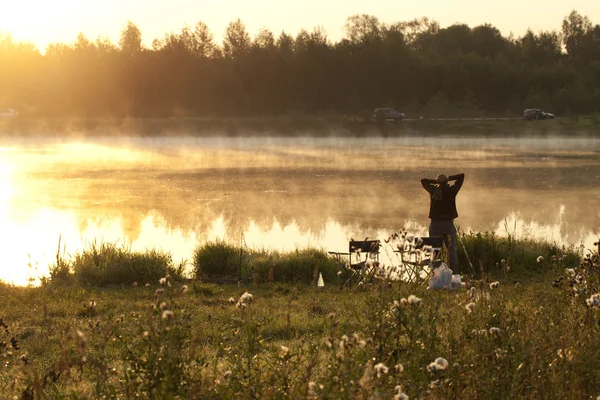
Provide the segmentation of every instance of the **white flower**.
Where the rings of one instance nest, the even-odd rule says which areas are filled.
[[[230,301],[228,302],[232,304],[236,303],[235,299],[232,297],[230,297],[228,301]]]
[[[160,278],[159,282],[161,286],[164,286],[167,282],[167,278],[165,277],[161,278]]]
[[[224,378],[227,379],[229,379],[231,377],[232,373],[232,371],[231,370],[227,370],[224,374]]]
[[[422,301],[422,299],[414,295],[410,295],[407,300],[409,304],[416,305],[420,305]]]
[[[490,282],[489,286],[491,289],[498,288],[500,284],[498,281],[496,281],[491,283]]]
[[[381,377],[383,374],[387,374],[388,372],[388,367],[384,365],[384,364],[380,362],[374,366],[374,369],[377,374],[377,377]]]
[[[396,364],[394,368],[397,374],[398,373],[402,373],[404,370],[404,368],[402,364]]]
[[[409,396],[404,393],[401,385],[397,385],[394,390],[394,395],[393,399],[396,400],[408,400],[409,398]]]
[[[165,310],[167,306],[167,303],[166,302],[162,302],[159,307],[161,311],[162,310]]]
[[[340,276],[342,275],[342,271],[341,270],[337,272],[337,275]]]
[[[495,352],[496,357],[499,359],[501,359],[505,357],[507,353],[507,350],[501,349],[496,349]]]
[[[162,289],[158,289],[155,291],[155,295],[157,296],[161,296],[160,295],[164,294],[164,289],[160,288]]]
[[[172,311],[168,310],[164,310],[162,314],[162,319],[166,320],[170,320],[174,317],[174,313]]]
[[[288,354],[289,350],[289,348],[285,346],[281,345],[280,348],[280,353],[282,357],[283,357]]]
[[[473,312],[475,307],[475,303],[470,303],[468,304],[467,304],[465,308],[466,308],[466,309],[469,314]]]
[[[246,291],[240,298],[239,301],[243,303],[250,302],[254,301],[253,300],[253,295]]]
[[[183,285],[181,291],[183,292],[181,293],[186,293],[188,291],[188,287],[187,285]]]
[[[146,287],[150,287],[151,286],[150,283],[146,283],[145,286]]]
[[[576,274],[575,270],[572,268],[566,268],[565,271],[566,274],[571,277],[574,277]]]
[[[544,261],[544,260],[543,256],[538,256],[537,258],[537,262],[540,263]]]
[[[427,368],[428,371],[433,372],[439,371],[447,369],[448,365],[448,361],[444,358],[442,357],[438,357],[434,362],[430,363],[428,367]]]
[[[588,306],[593,307],[600,307],[600,293],[595,293],[597,294],[593,294],[590,298],[586,299],[586,302]]]
[[[496,327],[491,327],[489,330],[490,334],[494,334],[499,335],[501,331],[500,328]]]

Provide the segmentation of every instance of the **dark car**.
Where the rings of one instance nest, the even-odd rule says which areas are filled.
[[[555,118],[554,114],[545,112],[540,109],[527,109],[523,112],[522,119],[529,120],[538,120],[553,119]]]
[[[377,121],[384,121],[388,120],[397,121],[403,120],[405,117],[404,113],[398,111],[392,108],[376,108],[373,113],[373,119]]]

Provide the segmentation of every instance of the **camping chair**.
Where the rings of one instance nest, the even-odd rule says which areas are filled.
[[[426,281],[429,276],[442,262],[439,258],[443,245],[443,236],[437,236],[435,237],[416,237],[411,240],[406,240],[404,244],[403,248],[394,251],[400,255],[402,279],[409,283]]]
[[[346,273],[347,278],[339,289],[349,286],[353,292],[363,283],[371,281],[377,271],[371,264],[373,262],[379,262],[379,251],[381,244],[379,240],[373,240],[357,241],[351,240],[349,243],[349,248],[348,253],[328,252],[335,257],[342,271]]]

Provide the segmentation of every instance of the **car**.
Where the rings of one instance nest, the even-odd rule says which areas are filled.
[[[18,112],[13,109],[0,109],[0,119],[12,119],[17,117],[18,116]]]
[[[403,120],[405,117],[404,113],[398,111],[398,110],[391,108],[376,108],[373,113],[373,119],[379,121],[384,121],[388,120],[397,121]]]
[[[523,112],[522,117],[522,119],[529,120],[536,120],[553,119],[555,118],[554,114],[543,111],[540,109],[527,109]]]

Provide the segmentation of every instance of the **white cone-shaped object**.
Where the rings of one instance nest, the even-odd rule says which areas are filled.
[[[319,274],[318,282],[317,283],[317,287],[324,287],[324,282],[321,271]]]

